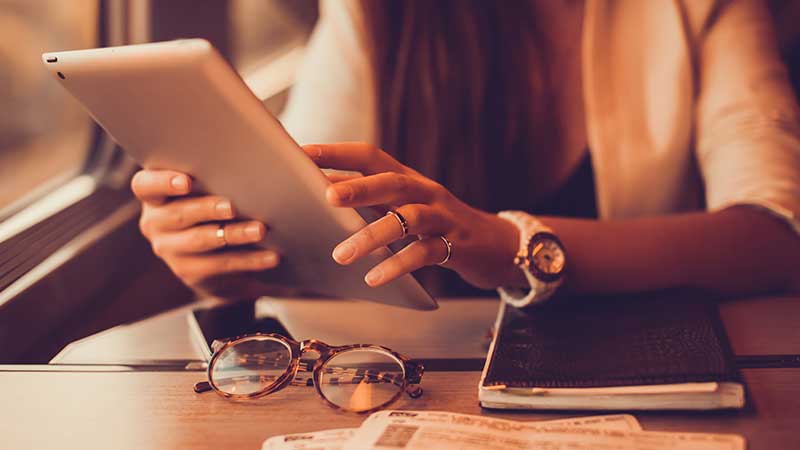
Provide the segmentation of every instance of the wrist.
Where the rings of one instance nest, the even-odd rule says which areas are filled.
[[[553,295],[558,288],[563,283],[566,264],[566,255],[560,239],[554,234],[553,230],[541,222],[534,216],[521,211],[504,211],[498,213],[498,217],[509,222],[518,230],[519,236],[516,255],[513,259],[513,264],[524,276],[528,289],[519,290],[513,285],[504,285],[498,288],[498,292],[505,301],[517,307],[522,307],[535,303],[543,302]]]
[[[518,253],[521,239],[522,239],[521,232],[514,224],[497,216],[494,216],[499,223],[499,227],[501,231],[498,235],[502,237],[502,241],[498,247],[501,249],[500,261],[502,261],[501,279],[497,286],[522,287],[527,287],[528,283],[524,274],[515,263],[515,259]]]

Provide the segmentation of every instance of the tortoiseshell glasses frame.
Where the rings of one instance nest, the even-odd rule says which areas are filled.
[[[423,392],[419,384],[424,371],[423,365],[411,361],[407,358],[383,346],[364,344],[332,346],[315,339],[296,341],[281,335],[256,333],[214,342],[212,346],[213,354],[207,368],[208,381],[199,382],[194,385],[195,392],[201,393],[213,390],[224,397],[236,400],[247,400],[259,398],[283,389],[291,384],[298,385],[314,386],[319,397],[332,408],[359,413],[369,413],[383,408],[394,402],[405,392],[412,398],[419,398]],[[255,373],[216,381],[214,374],[221,355],[226,355],[232,348],[254,342],[269,342],[284,346],[290,359],[277,376]],[[327,397],[322,389],[322,376],[331,374],[340,376],[327,379],[326,383],[332,385],[390,383],[396,387],[396,393],[386,400],[365,409],[353,409],[336,403]],[[380,354],[382,358],[396,364],[397,371],[401,374],[382,371],[378,362],[374,368],[369,368],[370,362],[359,364],[359,368],[347,369],[328,368],[328,361],[349,352],[371,352]],[[260,390],[244,393],[235,393],[221,388],[219,383],[231,380],[255,382],[264,386]],[[268,361],[264,355],[252,355],[256,359],[243,359],[241,364],[254,363],[266,366],[270,362],[277,368],[276,361]],[[296,378],[300,369],[306,372],[311,372],[311,377],[305,380]],[[315,352],[320,356],[315,359],[307,360],[300,359],[308,352]]]

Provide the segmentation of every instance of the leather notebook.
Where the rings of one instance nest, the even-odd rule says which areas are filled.
[[[742,407],[744,400],[743,389],[716,305],[698,295],[671,292],[636,297],[557,299],[541,306],[522,310],[503,304],[500,309],[494,339],[490,349],[481,382],[480,397],[482,405],[496,408],[603,409],[707,409]]]

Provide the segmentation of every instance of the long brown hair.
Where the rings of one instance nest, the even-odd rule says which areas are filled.
[[[557,133],[554,121],[550,120],[546,73],[542,68],[543,54],[531,4],[528,0],[489,1],[479,0],[361,0],[376,89],[379,145],[422,173],[443,183],[463,199],[478,207],[492,210],[529,206],[520,203],[519,189],[530,189],[530,175],[536,148],[545,146]]]

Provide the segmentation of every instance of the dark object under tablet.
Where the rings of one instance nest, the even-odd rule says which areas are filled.
[[[208,308],[194,309],[189,315],[188,320],[193,339],[207,360],[212,356],[211,345],[214,340],[230,338],[246,334],[259,333],[275,333],[292,338],[289,332],[277,318],[271,317],[256,317],[255,310],[255,302],[237,302]]]

